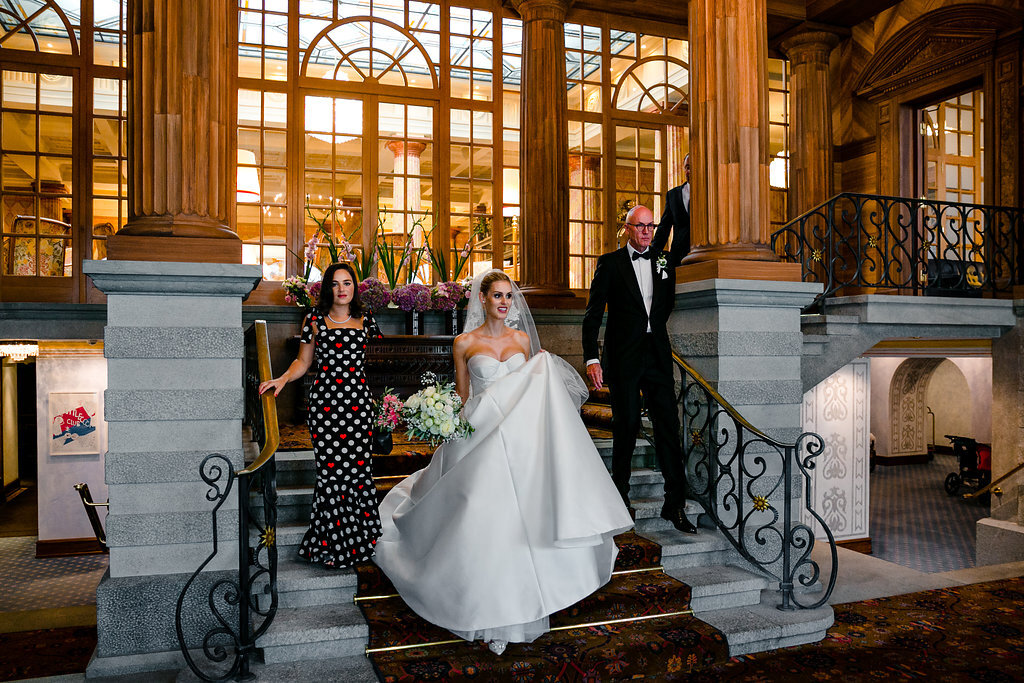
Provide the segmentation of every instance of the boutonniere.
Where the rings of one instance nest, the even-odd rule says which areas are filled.
[[[667,259],[664,253],[661,253],[658,257],[655,263],[657,271],[663,279],[667,277],[666,269],[667,267]]]

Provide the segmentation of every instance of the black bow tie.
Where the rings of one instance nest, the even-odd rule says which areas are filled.
[[[632,260],[642,259],[650,260],[652,255],[650,248],[644,252],[638,252],[634,251],[632,255]]]

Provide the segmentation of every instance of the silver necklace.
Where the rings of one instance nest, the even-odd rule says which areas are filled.
[[[337,325],[342,325],[348,322],[352,317],[351,313],[346,319],[340,321],[336,320],[327,312],[327,318]]]

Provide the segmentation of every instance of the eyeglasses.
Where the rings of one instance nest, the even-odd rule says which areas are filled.
[[[641,231],[653,231],[658,224],[652,223],[627,223],[625,224],[636,228]]]

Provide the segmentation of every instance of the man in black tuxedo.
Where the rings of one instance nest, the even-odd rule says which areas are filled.
[[[598,258],[582,329],[584,356],[587,360],[587,374],[595,388],[601,388],[606,381],[610,389],[613,418],[613,444],[612,477],[627,507],[632,457],[641,419],[641,391],[645,399],[654,429],[655,451],[665,482],[665,502],[660,516],[671,521],[678,530],[693,533],[697,531],[685,516],[685,473],[682,461],[670,344],[666,324],[674,305],[676,257],[650,247],[655,226],[652,212],[644,206],[635,206],[627,215],[625,225],[629,238],[627,246]],[[598,334],[606,306],[608,313],[603,357],[598,361]]]
[[[663,249],[668,243],[669,231],[673,233],[671,248],[672,254],[680,260],[688,253],[690,245],[690,218],[691,174],[690,157],[688,153],[684,158],[683,164],[686,182],[682,185],[670,189],[666,196],[666,206],[652,241],[652,248]]]

